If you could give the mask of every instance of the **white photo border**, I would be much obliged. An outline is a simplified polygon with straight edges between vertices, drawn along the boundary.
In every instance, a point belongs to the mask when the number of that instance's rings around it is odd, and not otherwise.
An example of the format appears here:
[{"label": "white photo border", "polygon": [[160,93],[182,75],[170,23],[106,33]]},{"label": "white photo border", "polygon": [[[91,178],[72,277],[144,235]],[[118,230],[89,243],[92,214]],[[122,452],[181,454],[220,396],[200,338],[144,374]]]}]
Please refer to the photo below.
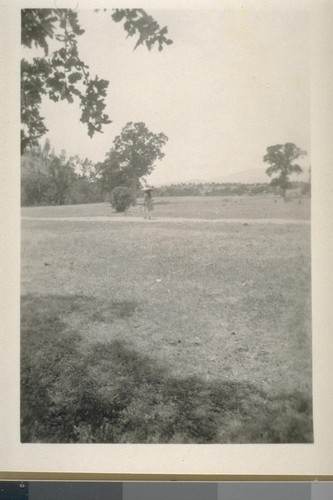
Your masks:
[{"label": "white photo border", "polygon": [[137,2],[120,0],[114,5],[102,0],[64,1],[35,0],[34,2],[4,0],[2,7],[1,32],[1,70],[4,77],[1,86],[3,116],[1,137],[2,145],[1,219],[3,242],[1,261],[2,270],[1,291],[1,341],[0,470],[3,476],[17,478],[50,479],[54,478],[81,479],[154,480],[177,479],[196,480],[281,480],[303,478],[333,478],[333,430],[332,426],[333,406],[332,390],[333,370],[333,342],[332,338],[333,312],[332,301],[333,209],[332,196],[333,192],[332,141],[332,88],[333,62],[331,56],[333,17],[333,3],[313,0],[275,1],[260,0],[229,1],[172,1],[143,1],[139,6],[144,8],[243,9],[269,9],[273,10],[306,9],[311,12],[312,32],[312,56],[311,69],[312,101],[311,105],[312,177],[312,259],[314,444],[270,445],[262,444],[198,445],[66,444],[21,444],[19,412],[19,327],[20,255],[20,208],[19,191],[20,179],[19,136],[20,123],[19,104],[20,18],[20,9],[26,7],[50,8],[55,6],[78,9],[91,8],[138,7]]}]

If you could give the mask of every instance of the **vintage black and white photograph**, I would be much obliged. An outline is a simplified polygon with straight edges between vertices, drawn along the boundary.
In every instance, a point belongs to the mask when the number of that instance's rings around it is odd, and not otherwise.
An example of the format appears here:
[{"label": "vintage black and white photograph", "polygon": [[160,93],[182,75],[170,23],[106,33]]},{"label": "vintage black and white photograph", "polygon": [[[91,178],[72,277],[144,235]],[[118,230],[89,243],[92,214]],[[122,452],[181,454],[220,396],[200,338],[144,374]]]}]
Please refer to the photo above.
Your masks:
[{"label": "vintage black and white photograph", "polygon": [[21,14],[21,227],[20,396],[20,443],[271,444],[313,443],[312,392],[311,197],[310,20],[307,10],[187,9],[114,8],[105,9],[23,8]]}]

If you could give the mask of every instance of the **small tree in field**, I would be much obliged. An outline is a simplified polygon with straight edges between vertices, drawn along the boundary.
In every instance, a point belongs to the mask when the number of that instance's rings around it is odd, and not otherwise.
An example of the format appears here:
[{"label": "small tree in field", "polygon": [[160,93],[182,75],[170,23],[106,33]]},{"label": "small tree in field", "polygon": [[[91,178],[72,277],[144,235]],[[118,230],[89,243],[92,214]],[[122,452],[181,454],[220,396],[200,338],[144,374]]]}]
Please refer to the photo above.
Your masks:
[{"label": "small tree in field", "polygon": [[135,203],[137,190],[140,178],[150,174],[154,169],[156,160],[160,160],[165,156],[161,149],[166,143],[168,139],[164,133],[154,133],[149,130],[143,122],[133,123],[129,121],[122,130],[120,135],[115,138],[113,142],[113,146],[104,162],[97,165],[97,173],[102,181],[106,182],[112,190],[115,185],[122,185],[131,188],[134,202]]},{"label": "small tree in field", "polygon": [[121,186],[118,186],[112,190],[111,195],[110,202],[113,208],[118,212],[124,212],[129,208],[132,203],[133,205],[133,199],[132,192],[129,188]]},{"label": "small tree in field", "polygon": [[268,147],[266,155],[263,157],[263,161],[270,165],[266,170],[266,174],[270,177],[277,173],[277,177],[272,178],[271,185],[280,188],[284,200],[286,200],[286,192],[289,187],[290,189],[290,183],[289,178],[292,173],[296,173],[298,174],[302,172],[302,168],[297,164],[293,162],[307,154],[307,153],[299,148],[294,143],[287,143],[283,145],[280,144]]}]

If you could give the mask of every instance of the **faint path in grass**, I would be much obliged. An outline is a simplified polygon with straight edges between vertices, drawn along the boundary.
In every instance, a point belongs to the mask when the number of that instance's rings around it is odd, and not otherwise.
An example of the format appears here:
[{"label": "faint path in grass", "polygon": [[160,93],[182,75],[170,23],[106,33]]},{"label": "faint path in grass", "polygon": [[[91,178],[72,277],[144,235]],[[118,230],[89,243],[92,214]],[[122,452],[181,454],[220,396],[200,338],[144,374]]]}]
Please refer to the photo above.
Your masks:
[{"label": "faint path in grass", "polygon": [[289,219],[248,219],[244,218],[232,219],[228,218],[220,219],[190,218],[180,218],[166,217],[154,218],[150,220],[147,220],[141,217],[123,216],[76,216],[71,217],[21,217],[22,220],[54,221],[75,222],[134,222],[150,224],[159,222],[182,223],[186,222],[203,223],[223,223],[264,224],[301,224],[309,225],[311,220]]}]

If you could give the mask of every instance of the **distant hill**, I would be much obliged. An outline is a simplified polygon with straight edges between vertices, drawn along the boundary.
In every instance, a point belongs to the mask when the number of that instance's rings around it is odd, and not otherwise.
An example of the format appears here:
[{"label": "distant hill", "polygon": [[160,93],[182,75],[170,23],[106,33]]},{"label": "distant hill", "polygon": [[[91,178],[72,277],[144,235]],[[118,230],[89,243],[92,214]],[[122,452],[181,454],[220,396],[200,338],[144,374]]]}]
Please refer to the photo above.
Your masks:
[{"label": "distant hill", "polygon": [[237,172],[216,178],[213,179],[212,182],[225,183],[242,183],[246,184],[265,183],[269,182],[269,178],[265,173],[265,169],[261,168],[254,169],[250,169],[243,171]]}]

